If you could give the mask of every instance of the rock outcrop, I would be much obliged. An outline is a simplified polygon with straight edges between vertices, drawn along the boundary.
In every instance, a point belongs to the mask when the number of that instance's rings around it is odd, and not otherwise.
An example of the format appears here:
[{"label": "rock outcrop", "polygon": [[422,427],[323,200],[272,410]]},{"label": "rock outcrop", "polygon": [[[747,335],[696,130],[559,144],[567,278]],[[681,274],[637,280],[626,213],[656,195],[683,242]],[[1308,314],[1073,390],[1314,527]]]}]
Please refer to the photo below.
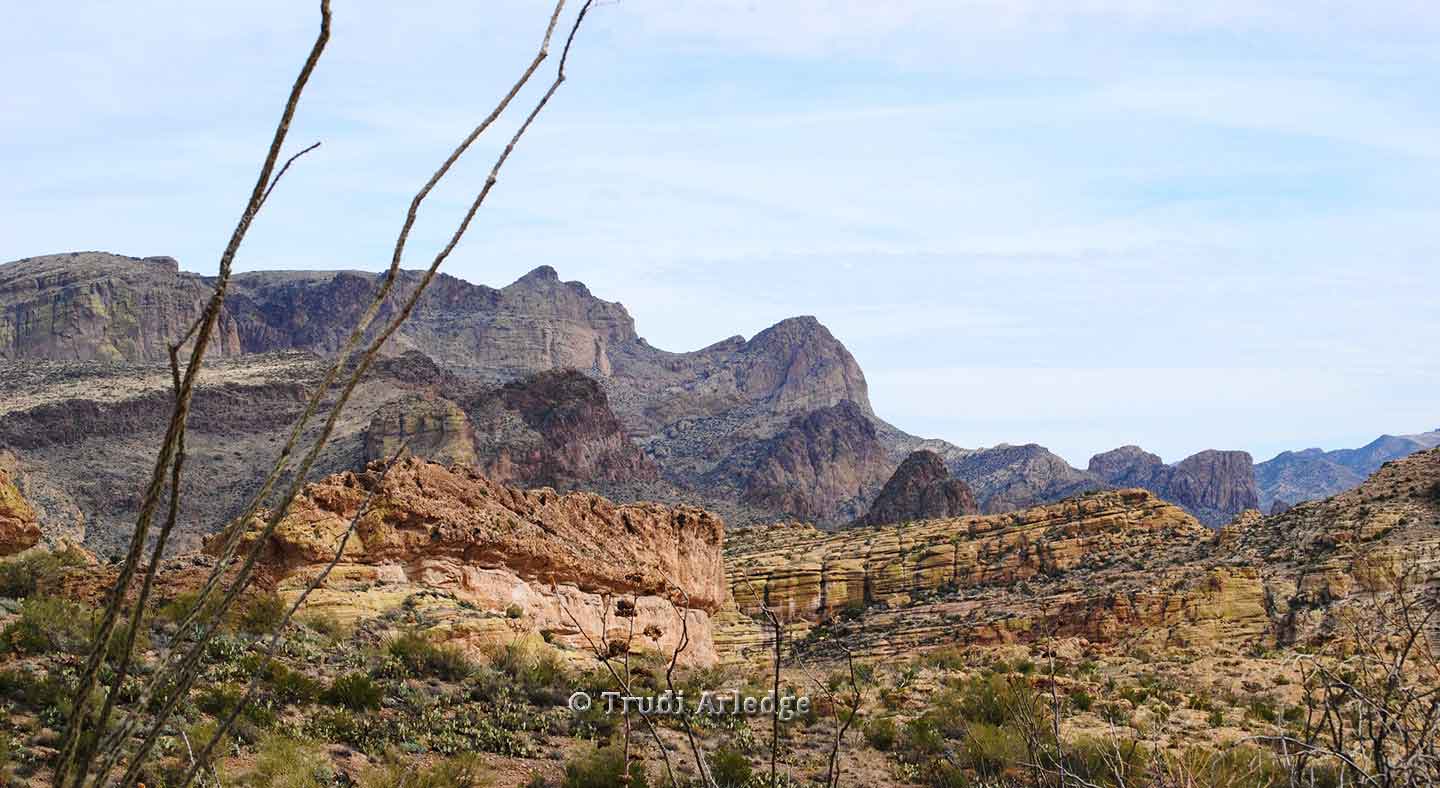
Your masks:
[{"label": "rock outcrop", "polygon": [[[680,636],[675,605],[690,615],[688,659],[703,662],[714,660],[709,619],[728,599],[722,560],[723,524],[714,515],[697,508],[639,504],[618,505],[593,494],[560,494],[548,489],[524,491],[495,484],[470,468],[448,468],[408,456],[384,473],[379,462],[360,473],[344,473],[308,486],[263,547],[263,580],[284,594],[296,594],[331,558],[350,522],[359,518],[337,568],[306,604],[348,618],[379,615],[421,591],[445,591],[480,611],[456,630],[455,639],[484,639],[484,633],[511,621],[579,649],[587,649],[585,634],[603,644],[626,639],[630,615],[619,617],[611,609],[618,599],[633,600],[637,646],[662,650],[673,648]],[[258,537],[258,522],[247,525],[242,545]],[[218,536],[209,543],[212,551],[222,542]]]},{"label": "rock outcrop", "polygon": [[1440,449],[1429,449],[1385,464],[1360,486],[1318,502],[1301,503],[1281,513],[1260,519],[1236,534],[1224,554],[1226,564],[1262,566],[1273,605],[1277,634],[1283,642],[1321,642],[1339,625],[1333,611],[1346,606],[1370,606],[1395,594],[1397,578],[1408,577],[1403,584],[1425,602],[1440,574]]},{"label": "rock outcrop", "polygon": [[460,400],[473,425],[478,461],[487,477],[511,485],[604,488],[614,483],[652,481],[659,478],[659,468],[633,441],[611,408],[606,392],[596,380],[575,370],[553,370],[532,375],[496,388],[486,388],[463,396]]},{"label": "rock outcrop", "polygon": [[874,525],[932,519],[940,519],[977,514],[979,510],[971,491],[963,481],[951,478],[942,458],[933,451],[921,450],[910,454],[886,483],[859,524]]},{"label": "rock outcrop", "polygon": [[712,482],[737,489],[742,500],[751,505],[790,518],[825,524],[837,524],[855,519],[885,481],[889,462],[871,421],[859,405],[847,400],[794,418],[785,430],[772,438],[741,447],[722,463]]},{"label": "rock outcrop", "polygon": [[25,499],[7,470],[0,466],[0,556],[8,556],[33,546],[38,543],[41,537],[41,530],[34,510]]},{"label": "rock outcrop", "polygon": [[443,464],[475,465],[477,458],[474,445],[474,434],[468,417],[458,405],[443,397],[413,394],[383,406],[372,415],[370,424],[365,433],[365,455],[367,461],[387,460],[402,451]]}]

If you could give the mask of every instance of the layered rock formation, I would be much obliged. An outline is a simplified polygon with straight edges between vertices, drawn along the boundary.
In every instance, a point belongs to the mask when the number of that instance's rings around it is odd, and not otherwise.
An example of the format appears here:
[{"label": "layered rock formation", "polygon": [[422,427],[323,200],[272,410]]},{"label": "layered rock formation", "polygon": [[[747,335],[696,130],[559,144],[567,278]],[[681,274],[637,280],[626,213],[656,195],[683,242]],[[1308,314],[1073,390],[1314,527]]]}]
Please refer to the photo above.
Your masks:
[{"label": "layered rock formation", "polygon": [[1269,629],[1265,588],[1256,569],[1213,566],[1213,533],[1180,509],[1141,489],[1108,491],[1012,513],[925,521],[902,526],[866,527],[827,536],[805,526],[736,533],[726,559],[738,612],[721,616],[717,637],[723,649],[740,659],[761,654],[768,640],[763,627],[747,618],[766,606],[786,622],[790,635],[822,653],[838,644],[870,657],[901,657],[931,648],[1035,640],[1056,636],[1078,636],[1097,643],[1148,640],[1176,643],[1225,642],[1236,645],[1264,637]]},{"label": "layered rock formation", "polygon": [[[1377,604],[1393,595],[1403,585],[1424,604],[1433,605],[1440,575],[1440,449],[1429,449],[1386,464],[1360,486],[1319,502],[1301,503],[1279,514],[1261,519],[1236,532],[1221,556],[1226,564],[1263,566],[1273,599],[1278,635],[1284,643],[1322,640],[1339,624],[1331,613],[1337,606]],[[1440,638],[1440,627],[1432,634]]]},{"label": "layered rock formation", "polygon": [[5,468],[0,467],[0,556],[6,556],[22,551],[40,542],[41,530],[34,510],[25,499]]},{"label": "layered rock formation", "polygon": [[1183,506],[1206,524],[1218,527],[1245,510],[1258,508],[1260,504],[1255,482],[1254,466],[1250,455],[1244,452],[1207,450],[1191,456],[1172,466],[1166,464],[1157,456],[1134,446],[1126,446],[1091,457],[1088,470],[1095,477],[1108,485],[1142,487]]},{"label": "layered rock formation", "polygon": [[786,618],[820,620],[850,606],[884,604],[894,608],[943,589],[1009,585],[1036,577],[1105,566],[1158,549],[1167,552],[1203,550],[1213,535],[1183,511],[1140,489],[1101,493],[1008,514],[930,520],[899,527],[859,528],[828,536],[802,530],[777,537],[759,536],[756,541],[741,539],[731,553],[731,587],[741,611],[758,611],[757,594],[776,612]]},{"label": "layered rock formation", "polygon": [[[338,566],[306,605],[350,618],[381,614],[421,591],[446,591],[481,611],[453,633],[457,639],[478,638],[515,623],[581,650],[588,649],[585,634],[603,644],[626,639],[631,616],[617,617],[612,605],[620,598],[633,600],[637,645],[660,650],[673,649],[680,636],[677,608],[690,617],[688,659],[701,662],[714,660],[709,618],[727,599],[722,560],[723,524],[703,509],[645,504],[618,505],[593,494],[558,494],[548,489],[523,491],[496,484],[472,470],[445,467],[408,456],[385,473],[377,462],[361,473],[344,473],[309,486],[263,547],[263,580],[285,594],[295,594],[330,560],[350,522],[360,516]],[[241,542],[248,545],[258,534],[258,523],[250,523]],[[213,550],[223,541],[219,536],[209,544]]]},{"label": "layered rock formation", "polygon": [[921,450],[910,454],[886,483],[866,514],[858,522],[864,525],[908,522],[915,520],[939,519],[978,514],[979,510],[971,491],[963,481],[951,478],[942,458],[933,451]]},{"label": "layered rock formation", "polygon": [[[179,271],[178,263],[170,257],[128,258],[101,252],[83,252],[30,258],[0,266],[0,359],[24,358],[75,361],[160,361],[167,358],[167,345],[182,335],[198,316],[212,289],[201,276]],[[227,315],[218,325],[213,346],[215,355],[236,354],[242,350],[237,324]]]}]

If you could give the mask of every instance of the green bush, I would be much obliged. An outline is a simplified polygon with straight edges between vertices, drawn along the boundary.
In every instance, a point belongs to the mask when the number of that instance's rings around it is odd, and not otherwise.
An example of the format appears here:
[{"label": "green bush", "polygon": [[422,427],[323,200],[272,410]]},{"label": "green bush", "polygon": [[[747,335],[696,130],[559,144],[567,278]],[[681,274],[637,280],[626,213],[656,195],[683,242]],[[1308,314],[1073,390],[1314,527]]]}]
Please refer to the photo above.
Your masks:
[{"label": "green bush", "polygon": [[977,722],[970,725],[964,744],[964,754],[967,765],[980,775],[988,777],[999,777],[1007,770],[1024,762],[1027,757],[1025,741],[1020,732],[1009,727]]},{"label": "green bush", "polygon": [[897,738],[897,728],[892,718],[883,717],[871,721],[865,728],[866,739],[870,746],[879,751],[888,751],[893,748]]},{"label": "green bush", "polygon": [[475,665],[460,648],[453,646],[437,646],[418,633],[409,632],[392,639],[387,646],[388,653],[400,661],[412,675],[433,676],[450,681],[461,681],[475,672]]},{"label": "green bush", "polygon": [[253,598],[244,603],[237,616],[237,624],[242,631],[254,635],[269,635],[283,619],[288,607],[277,594],[265,594]]},{"label": "green bush", "polygon": [[556,705],[564,702],[571,691],[572,680],[567,671],[554,652],[547,647],[534,648],[515,641],[493,649],[490,653],[490,665],[493,670],[509,678],[513,687],[537,705]]},{"label": "green bush", "polygon": [[926,715],[908,721],[904,727],[904,746],[910,758],[916,762],[921,762],[943,751],[945,747],[944,737],[932,716]]},{"label": "green bush", "polygon": [[0,696],[11,698],[30,708],[43,708],[57,706],[69,696],[69,690],[64,681],[56,676],[48,674],[42,675],[23,670],[0,670]]},{"label": "green bush", "polygon": [[[76,654],[88,653],[99,623],[99,612],[86,605],[68,600],[43,596],[31,596],[22,601],[19,617],[0,631],[0,650],[31,654],[38,654],[58,652]],[[111,659],[117,659],[122,652],[129,630],[128,623],[122,618],[114,627],[107,655]],[[149,647],[148,633],[142,629],[137,634],[135,646],[138,651]]]},{"label": "green bush", "polygon": [[36,551],[0,563],[0,597],[22,598],[32,596],[44,579],[59,575],[63,569],[86,564],[84,557],[78,550],[68,548],[55,552]]},{"label": "green bush", "polygon": [[598,749],[579,759],[567,763],[561,788],[622,788],[648,788],[648,776],[642,764],[630,764],[628,782],[624,781],[626,766],[624,753],[618,748],[612,746]]},{"label": "green bush", "polygon": [[384,690],[367,676],[361,673],[349,673],[335,679],[322,695],[322,700],[328,704],[340,706],[356,711],[379,709]]},{"label": "green bush", "polygon": [[1078,689],[1069,696],[1069,700],[1072,706],[1079,712],[1087,712],[1092,708],[1094,701],[1093,697],[1089,693],[1082,689]]},{"label": "green bush", "polygon": [[711,775],[719,788],[745,788],[752,779],[753,770],[748,758],[737,749],[727,746],[713,751],[707,758]]}]

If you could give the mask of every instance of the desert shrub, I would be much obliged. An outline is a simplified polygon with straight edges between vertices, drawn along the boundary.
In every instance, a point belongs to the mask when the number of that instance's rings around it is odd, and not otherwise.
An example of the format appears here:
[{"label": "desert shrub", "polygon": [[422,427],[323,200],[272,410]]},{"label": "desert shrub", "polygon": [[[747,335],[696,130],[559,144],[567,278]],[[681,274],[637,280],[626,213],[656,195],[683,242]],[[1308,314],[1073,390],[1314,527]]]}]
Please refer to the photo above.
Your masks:
[{"label": "desert shrub", "polygon": [[1067,744],[1064,749],[1064,762],[1067,772],[1076,779],[1092,785],[1127,785],[1136,784],[1139,776],[1144,774],[1149,764],[1150,753],[1133,740],[1105,739],[1082,737]]},{"label": "desert shrub", "polygon": [[909,757],[916,762],[921,762],[943,751],[945,747],[944,736],[931,716],[926,715],[909,720],[904,726],[904,747]]},{"label": "desert shrub", "polygon": [[753,770],[748,758],[736,748],[726,746],[713,751],[707,758],[711,775],[719,788],[744,788],[751,782]]},{"label": "desert shrub", "polygon": [[870,746],[879,751],[889,751],[895,744],[897,736],[897,728],[892,718],[882,717],[871,721],[865,728],[865,737]]},{"label": "desert shrub", "polygon": [[547,648],[534,648],[518,642],[511,642],[492,649],[489,655],[491,666],[494,670],[510,678],[512,686],[537,705],[553,705],[561,703],[569,696],[571,681],[568,672],[554,652]]},{"label": "desert shrub", "polygon": [[1013,766],[1023,763],[1027,757],[1025,740],[1020,732],[1009,727],[978,722],[970,725],[964,743],[963,753],[967,765],[979,775],[996,778]]},{"label": "desert shrub", "polygon": [[523,608],[517,604],[511,604],[506,607],[505,613],[507,618],[514,619],[520,619],[523,615]]},{"label": "desert shrub", "polygon": [[1092,708],[1094,701],[1093,697],[1086,691],[1082,689],[1078,689],[1069,695],[1069,700],[1072,706],[1079,712],[1087,712]]},{"label": "desert shrub", "polygon": [[1288,775],[1276,756],[1264,750],[1248,745],[1225,747],[1219,751],[1196,747],[1170,758],[1172,771],[1193,776],[1194,782],[1212,788],[1276,788],[1289,785]]},{"label": "desert shrub", "polygon": [[267,635],[283,620],[288,608],[284,601],[276,594],[264,594],[249,599],[238,612],[236,619],[239,629],[253,635]]},{"label": "desert shrub", "polygon": [[325,611],[315,611],[296,616],[300,623],[316,633],[333,640],[348,637],[354,628],[347,625],[332,613]]},{"label": "desert shrub", "polygon": [[56,598],[31,596],[21,603],[19,618],[7,625],[0,635],[0,648],[20,653],[37,654],[54,652],[83,653],[89,649],[91,628],[90,619],[93,611],[78,603]]},{"label": "desert shrub", "polygon": [[327,788],[334,779],[334,772],[324,751],[320,746],[273,734],[262,741],[256,754],[254,768],[242,777],[239,784],[251,788]]},{"label": "desert shrub", "polygon": [[325,689],[321,682],[300,671],[293,670],[281,664],[272,662],[266,681],[271,693],[277,702],[285,705],[306,704],[313,702],[319,698]]},{"label": "desert shrub", "polygon": [[474,672],[475,666],[460,648],[453,646],[437,646],[418,633],[407,632],[391,640],[387,647],[388,653],[400,661],[410,673],[415,675],[432,676],[451,681],[463,680]]},{"label": "desert shrub", "polygon": [[380,754],[391,741],[391,736],[383,721],[376,715],[354,713],[345,709],[330,709],[316,711],[307,717],[303,730],[306,735],[318,740],[343,742],[369,754]]},{"label": "desert shrub", "polygon": [[0,563],[0,596],[15,598],[29,597],[35,593],[39,585],[47,578],[56,576],[65,568],[83,565],[86,560],[78,550],[67,548],[56,552],[35,551]]},{"label": "desert shrub", "polygon": [[43,675],[23,670],[0,670],[0,696],[11,698],[28,707],[35,708],[55,707],[68,697],[69,691],[63,680],[57,676],[48,673]]},{"label": "desert shrub", "polygon": [[[155,618],[175,625],[193,613],[199,605],[200,595],[198,591],[187,591],[179,594],[160,605],[155,612]],[[224,596],[218,593],[212,593],[206,600],[202,610],[192,618],[196,625],[203,624],[213,619]]]},{"label": "desert shrub", "polygon": [[1247,713],[1254,718],[1269,723],[1273,723],[1279,720],[1279,714],[1273,701],[1266,698],[1252,698],[1247,706]]},{"label": "desert shrub", "polygon": [[[32,596],[22,601],[19,617],[0,631],[0,649],[21,653],[36,654],[57,652],[80,654],[88,652],[99,622],[96,610],[78,602],[45,596]],[[128,623],[122,619],[116,626],[111,638],[107,656],[111,659],[119,658],[129,633]],[[135,645],[137,650],[145,650],[149,644],[148,634],[142,628],[137,634]]]},{"label": "desert shrub", "polygon": [[355,711],[362,711],[378,709],[383,695],[383,688],[363,673],[349,673],[336,678],[322,694],[321,699],[328,704],[340,706]]},{"label": "desert shrub", "polygon": [[[208,687],[202,690],[196,701],[196,707],[205,713],[220,719],[229,715],[240,703],[243,697],[243,688],[234,685],[222,684]],[[251,702],[247,703],[241,711],[242,717],[263,728],[272,726],[275,721],[275,714],[263,704],[255,702],[253,698]]]},{"label": "desert shrub", "polygon": [[922,784],[930,788],[969,788],[973,783],[967,770],[960,764],[944,759],[937,759],[928,763],[921,773]]},{"label": "desert shrub", "polygon": [[478,755],[471,753],[463,753],[425,765],[413,763],[389,763],[372,767],[363,774],[359,782],[360,788],[479,788],[489,784],[492,768],[485,765]]},{"label": "desert shrub", "polygon": [[1111,724],[1116,725],[1128,725],[1130,718],[1130,712],[1124,707],[1116,703],[1105,703],[1101,708],[1099,713],[1102,719]]},{"label": "desert shrub", "polygon": [[1223,726],[1225,721],[1224,711],[1218,708],[1213,708],[1207,715],[1207,723],[1210,727],[1215,728]]},{"label": "desert shrub", "polygon": [[629,779],[625,781],[626,763],[624,753],[618,748],[612,746],[598,749],[566,764],[562,788],[616,788],[621,785],[630,788],[648,788],[648,776],[642,764],[630,764]]}]

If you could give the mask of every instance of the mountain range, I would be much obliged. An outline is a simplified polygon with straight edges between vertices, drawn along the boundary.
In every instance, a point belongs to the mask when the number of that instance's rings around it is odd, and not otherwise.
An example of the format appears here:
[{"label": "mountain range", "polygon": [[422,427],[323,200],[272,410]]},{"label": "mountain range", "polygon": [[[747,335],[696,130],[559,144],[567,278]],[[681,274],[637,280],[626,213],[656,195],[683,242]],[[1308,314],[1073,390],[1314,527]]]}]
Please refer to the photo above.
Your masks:
[{"label": "mountain range", "polygon": [[[1215,527],[1251,508],[1289,505],[1353,487],[1383,462],[1440,443],[1440,432],[1384,438],[1358,450],[1287,452],[1257,466],[1246,452],[1206,450],[1170,466],[1136,446],[1105,451],[1079,470],[1036,443],[972,449],[907,434],[873,412],[863,371],[844,345],[814,317],[791,317],[747,339],[737,335],[685,354],[660,350],[640,336],[627,310],[542,266],[498,290],[440,274],[386,348],[386,358],[363,382],[317,470],[326,474],[359,467],[408,443],[412,452],[446,462],[474,464],[500,482],[598,491],[617,499],[699,503],[738,525],[798,519],[823,526],[1012,510],[1111,487],[1144,487]],[[198,316],[214,280],[181,270],[175,259],[79,252],[28,258],[0,266],[0,446],[46,529],[106,547],[127,530],[165,413],[170,379],[164,348]],[[191,418],[192,473],[183,529],[195,539],[219,526],[255,489],[265,464],[375,288],[378,274],[354,271],[256,271],[234,276]],[[415,288],[419,274],[403,271],[381,319]]]}]

